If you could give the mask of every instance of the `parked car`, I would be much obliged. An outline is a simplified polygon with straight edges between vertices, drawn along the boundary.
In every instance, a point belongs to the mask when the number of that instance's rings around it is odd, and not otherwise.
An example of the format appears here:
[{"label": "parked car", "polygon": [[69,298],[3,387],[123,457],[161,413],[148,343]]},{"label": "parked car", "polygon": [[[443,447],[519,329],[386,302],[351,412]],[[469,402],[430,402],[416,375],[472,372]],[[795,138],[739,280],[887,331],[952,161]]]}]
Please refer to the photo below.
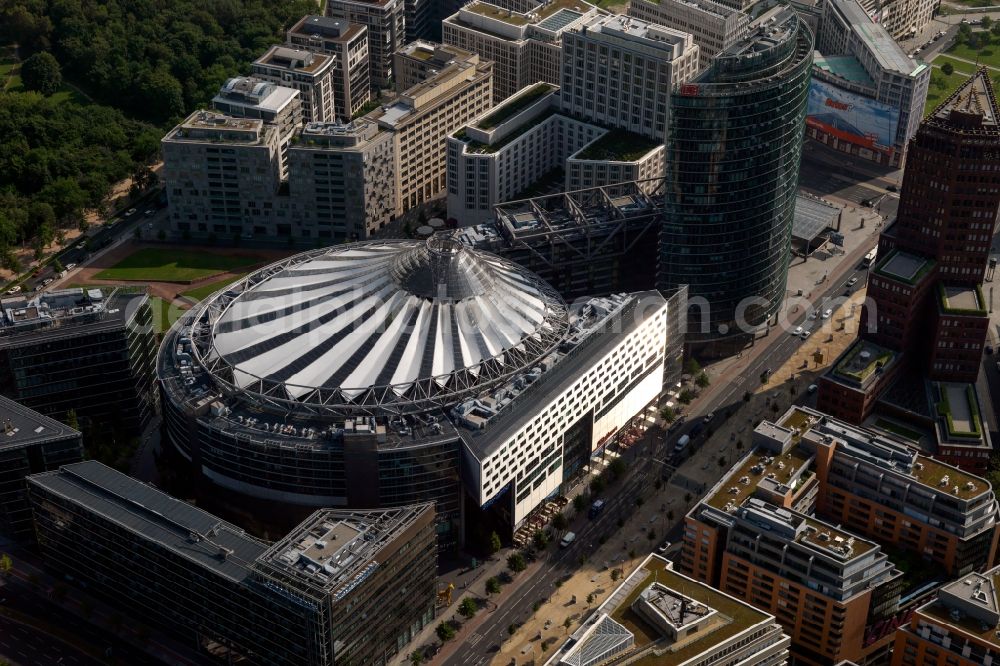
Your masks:
[{"label": "parked car", "polygon": [[574,542],[576,538],[576,534],[573,532],[567,532],[560,541],[560,545],[562,548],[566,548]]},{"label": "parked car", "polygon": [[675,451],[679,453],[683,451],[687,446],[690,442],[690,435],[682,435],[678,440],[675,446]]},{"label": "parked car", "polygon": [[887,192],[892,192],[894,193],[898,191],[898,187],[893,184],[891,184],[886,187]]},{"label": "parked car", "polygon": [[129,217],[130,217],[135,214],[136,214],[137,210],[136,208],[131,208],[126,211],[125,215]]},{"label": "parked car", "polygon": [[800,336],[802,340],[805,340],[810,336],[811,332],[810,330],[806,329],[807,330],[803,330]]},{"label": "parked car", "polygon": [[657,549],[657,552],[662,555],[665,554],[672,544],[669,540],[665,540]]},{"label": "parked car", "polygon": [[74,269],[77,265],[76,263],[70,263],[65,266],[65,270],[70,270]]},{"label": "parked car", "polygon": [[818,386],[816,384],[812,384],[808,386],[807,391],[808,394],[812,394],[816,392],[818,390]]},{"label": "parked car", "polygon": [[22,290],[22,286],[18,285],[7,290],[7,294],[16,294],[21,292]]},{"label": "parked car", "polygon": [[800,325],[793,330],[792,334],[795,336],[799,336],[803,333],[803,329]]},{"label": "parked car", "polygon": [[154,209],[147,209],[143,214],[147,217],[151,217],[154,215],[155,211]]},{"label": "parked car", "polygon": [[703,423],[706,424],[710,423],[715,417],[715,413],[713,412],[708,413],[703,419]]},{"label": "parked car", "polygon": [[848,287],[852,287],[858,282],[858,278],[857,277],[853,277],[847,281],[847,285]]},{"label": "parked car", "polygon": [[54,279],[50,277],[43,280],[41,284],[44,287],[50,284],[54,281]]},{"label": "parked car", "polygon": [[827,309],[822,313],[821,318],[825,320],[830,318],[832,314],[832,309]]}]

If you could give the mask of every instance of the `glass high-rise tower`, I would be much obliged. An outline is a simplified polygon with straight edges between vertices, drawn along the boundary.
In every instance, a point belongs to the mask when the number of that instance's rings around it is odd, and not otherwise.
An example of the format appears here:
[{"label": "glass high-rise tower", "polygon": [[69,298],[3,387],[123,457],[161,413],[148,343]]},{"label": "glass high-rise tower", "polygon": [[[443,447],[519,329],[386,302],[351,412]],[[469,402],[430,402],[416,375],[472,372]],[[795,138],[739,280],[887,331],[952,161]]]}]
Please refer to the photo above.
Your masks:
[{"label": "glass high-rise tower", "polygon": [[813,36],[808,26],[789,10],[778,10],[757,21],[749,37],[719,54],[712,66],[690,83],[680,85],[672,97],[671,124],[668,143],[666,211],[661,232],[657,283],[661,290],[689,284],[689,343],[728,342],[735,344],[761,326],[776,312],[784,295],[789,259],[791,232],[813,51]]}]

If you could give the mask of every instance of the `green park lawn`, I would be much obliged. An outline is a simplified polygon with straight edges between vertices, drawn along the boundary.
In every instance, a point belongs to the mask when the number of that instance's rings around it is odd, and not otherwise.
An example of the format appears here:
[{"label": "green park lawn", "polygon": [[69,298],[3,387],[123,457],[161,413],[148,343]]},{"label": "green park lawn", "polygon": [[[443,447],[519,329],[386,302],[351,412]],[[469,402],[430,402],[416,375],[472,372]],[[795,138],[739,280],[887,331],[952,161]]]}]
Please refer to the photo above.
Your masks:
[{"label": "green park lawn", "polygon": [[212,282],[206,284],[184,292],[181,295],[196,301],[200,301],[226,286],[242,278],[246,274],[242,274],[234,277]]},{"label": "green park lawn", "polygon": [[157,333],[163,333],[170,329],[173,323],[180,317],[184,310],[159,297],[150,297],[150,305],[152,310],[154,331]]},{"label": "green park lawn", "polygon": [[[956,71],[949,75],[945,75],[936,65],[932,70],[931,78],[924,110],[925,117],[931,112],[953,92],[955,91],[960,84],[967,80],[968,74],[960,74],[956,64],[953,60],[953,65],[956,65]],[[938,58],[933,63],[938,65]]]},{"label": "green park lawn", "polygon": [[[967,42],[960,40],[955,43],[947,50],[947,54],[951,55],[992,67],[1000,69],[1000,38],[991,34],[989,43],[984,45],[977,49],[972,49]],[[970,70],[975,66],[971,64],[966,64],[965,69]],[[977,31],[977,34],[984,34],[983,32]]]},{"label": "green park lawn", "polygon": [[190,282],[261,263],[261,258],[253,255],[221,254],[175,249],[144,248],[125,258],[117,264],[98,273],[95,278],[108,281]]}]

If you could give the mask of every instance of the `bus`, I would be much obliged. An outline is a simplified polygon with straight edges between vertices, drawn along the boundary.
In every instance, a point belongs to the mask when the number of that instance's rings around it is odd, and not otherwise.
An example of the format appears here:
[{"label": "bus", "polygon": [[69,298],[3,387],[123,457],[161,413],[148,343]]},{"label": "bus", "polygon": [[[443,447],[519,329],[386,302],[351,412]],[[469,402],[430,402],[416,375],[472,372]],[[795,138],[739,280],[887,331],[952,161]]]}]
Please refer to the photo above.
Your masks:
[{"label": "bus", "polygon": [[874,264],[876,259],[877,253],[877,246],[866,254],[862,262],[862,268],[868,268]]}]

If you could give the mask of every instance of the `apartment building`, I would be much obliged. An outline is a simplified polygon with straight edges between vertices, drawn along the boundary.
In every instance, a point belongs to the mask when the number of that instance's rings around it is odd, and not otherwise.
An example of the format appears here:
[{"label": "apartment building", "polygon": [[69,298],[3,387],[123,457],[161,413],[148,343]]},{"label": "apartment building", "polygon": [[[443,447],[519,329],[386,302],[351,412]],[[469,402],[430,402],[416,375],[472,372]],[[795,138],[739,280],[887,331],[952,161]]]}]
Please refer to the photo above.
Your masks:
[{"label": "apartment building", "polygon": [[395,175],[395,215],[399,216],[411,209],[444,194],[446,185],[446,137],[492,106],[493,66],[470,52],[456,56],[441,70],[426,80],[408,89],[393,101],[365,116],[391,134],[396,162]]},{"label": "apartment building", "polygon": [[[817,36],[817,57],[814,63],[809,115],[807,121],[807,136],[843,152],[889,166],[898,166],[903,163],[908,144],[920,124],[929,86],[931,69],[929,65],[909,57],[897,43],[883,23],[876,22],[855,0],[831,0],[824,4],[820,31]],[[850,117],[837,112],[848,107],[856,110]],[[850,123],[837,122],[849,117]]]},{"label": "apartment building", "polygon": [[392,55],[406,43],[406,8],[403,0],[375,0],[368,2],[361,0],[328,0],[326,7],[326,16],[367,27],[370,80],[373,89],[384,89],[392,87],[393,74],[392,67]]},{"label": "apartment building", "polygon": [[330,666],[344,662],[384,665],[433,619],[436,564],[432,505],[424,504],[384,511],[318,510],[282,539],[270,546],[231,524],[92,460],[29,477],[28,487],[40,550],[46,566],[135,620],[149,624],[200,648],[225,649],[232,660],[292,666]]},{"label": "apartment building", "polygon": [[679,84],[693,78],[698,72],[699,48],[689,34],[626,16],[615,15],[595,17],[564,31],[560,83],[560,105],[564,112],[590,122],[626,131],[665,143],[668,132],[671,92]]},{"label": "apartment building", "polygon": [[277,85],[298,90],[302,122],[332,122],[335,118],[333,73],[335,69],[335,60],[333,56],[278,45],[272,47],[251,65],[251,73],[254,78],[271,82]]},{"label": "apartment building", "polygon": [[[544,666],[614,665],[632,663],[640,657],[652,663],[696,664],[700,666],[726,666],[733,663],[748,666],[782,666],[787,665],[789,640],[771,614],[759,610],[735,597],[675,572],[670,561],[652,553],[628,576],[546,662]],[[637,619],[642,623],[643,631],[636,631]]]},{"label": "apartment building", "polygon": [[369,62],[369,49],[368,30],[366,26],[324,16],[308,15],[301,19],[287,32],[286,39],[290,46],[331,56],[334,60],[332,72],[334,119],[345,122],[354,117],[371,99],[371,78]]},{"label": "apartment building", "polygon": [[0,500],[0,534],[19,540],[30,541],[34,539],[34,528],[28,495],[26,479],[29,475],[54,470],[65,464],[75,463],[83,459],[83,449],[81,433],[66,425],[23,406],[6,397],[0,396]]},{"label": "apartment building", "polygon": [[[774,422],[764,421],[753,430],[753,451],[733,467],[686,516],[684,546],[678,563],[685,573],[773,612],[792,637],[794,656],[811,665],[850,659],[861,663],[884,656],[891,646],[890,633],[882,629],[900,612],[902,579],[880,548],[909,553],[931,562],[933,575],[964,575],[991,562],[995,548],[997,501],[988,482],[923,455],[890,438],[843,423],[814,410],[794,406]],[[906,581],[912,591],[928,582],[911,578]]]},{"label": "apartment building", "polygon": [[0,298],[0,394],[55,420],[66,421],[70,411],[75,413],[86,438],[115,437],[120,441],[140,437],[155,412],[157,401],[154,372],[156,339],[149,299],[143,288],[128,287],[72,288]]},{"label": "apartment building", "polygon": [[746,13],[711,0],[630,0],[627,10],[628,16],[690,34],[699,49],[699,69],[705,69],[709,67],[717,54],[727,49],[747,36],[749,32],[750,18]]},{"label": "apartment building", "polygon": [[164,179],[169,207],[171,230],[178,235],[196,236],[237,237],[253,232],[255,228],[278,223],[275,201],[282,181],[282,136],[278,127],[258,119],[236,118],[216,112],[199,110],[168,132],[160,143],[164,162]]},{"label": "apartment building", "polygon": [[232,118],[260,120],[277,129],[280,149],[279,174],[281,179],[287,178],[287,147],[295,131],[301,126],[302,120],[300,93],[297,89],[277,85],[273,83],[252,77],[236,77],[228,80],[212,100],[213,108],[223,114]]},{"label": "apartment building", "polygon": [[1000,660],[1000,566],[980,573],[970,573],[940,588],[936,597],[910,614],[897,633],[891,666],[995,666]]},{"label": "apartment building", "polygon": [[290,179],[289,183],[290,197],[302,203],[302,224],[315,230],[315,237],[322,241],[339,239],[356,240],[364,239],[385,228],[395,213],[395,159],[392,133],[380,130],[377,124],[365,119],[358,119],[347,125],[328,123],[306,125],[289,149]]},{"label": "apartment building", "polygon": [[545,3],[534,0],[516,0],[510,4],[497,5],[477,0],[466,5],[444,20],[442,26],[442,42],[476,53],[494,64],[495,74],[493,103],[499,103],[524,88],[540,81],[560,85],[561,40],[564,33],[585,23],[599,14],[599,10],[583,0],[555,0]]}]

